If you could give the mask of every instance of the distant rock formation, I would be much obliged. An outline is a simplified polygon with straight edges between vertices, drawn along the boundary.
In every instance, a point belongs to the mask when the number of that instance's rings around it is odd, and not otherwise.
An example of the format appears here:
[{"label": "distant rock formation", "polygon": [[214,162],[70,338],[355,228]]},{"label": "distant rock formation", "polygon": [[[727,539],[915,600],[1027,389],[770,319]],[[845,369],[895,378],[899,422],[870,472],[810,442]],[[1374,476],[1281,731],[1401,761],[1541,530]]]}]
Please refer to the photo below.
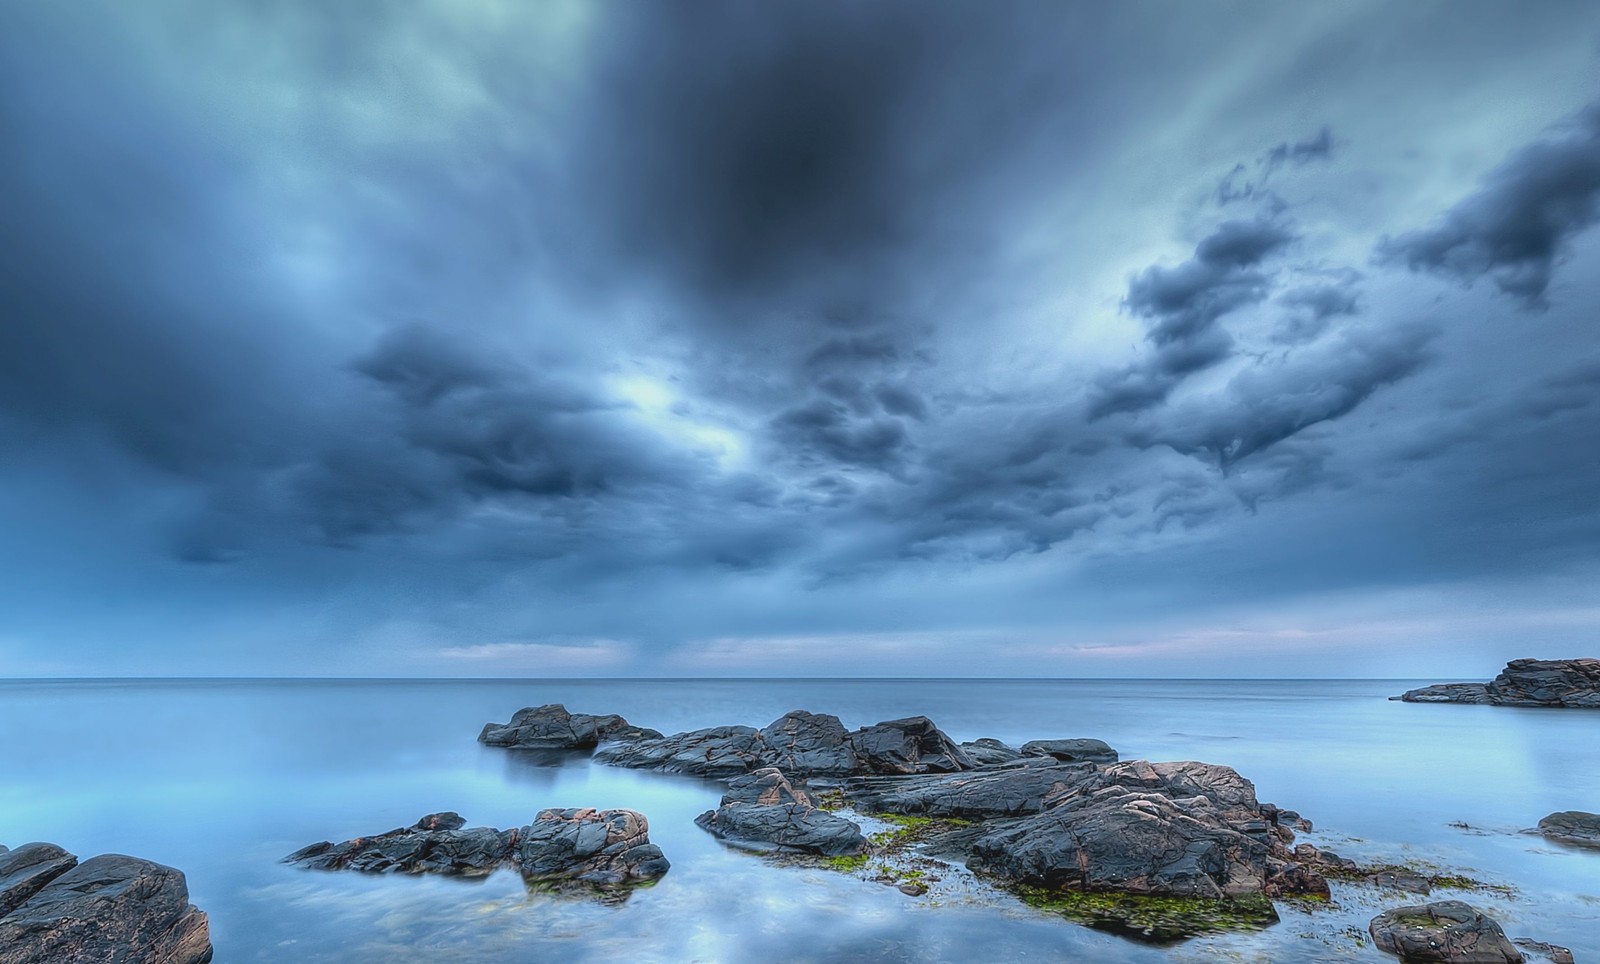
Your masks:
[{"label": "distant rock formation", "polygon": [[311,845],[284,858],[286,862],[321,870],[349,869],[366,872],[432,873],[481,878],[503,866],[514,866],[530,884],[576,883],[606,890],[656,881],[671,867],[660,849],[649,840],[647,818],[632,810],[548,809],[540,812],[531,825],[503,831],[486,827],[464,829],[465,821],[453,811],[425,816],[412,826],[336,844],[326,841]]},{"label": "distant rock formation", "polygon": [[479,734],[479,741],[490,746],[547,750],[589,750],[608,740],[656,738],[663,736],[657,731],[634,726],[619,715],[594,716],[569,713],[561,703],[520,709],[507,724],[487,723]]},{"label": "distant rock formation", "polygon": [[1556,660],[1519,659],[1511,661],[1501,673],[1488,683],[1455,683],[1437,684],[1409,691],[1393,699],[1410,702],[1486,704],[1499,706],[1600,708],[1600,659],[1579,658]]},{"label": "distant rock formation", "polygon": [[10,850],[0,845],[0,964],[104,964],[108,962],[148,962],[152,964],[207,964],[213,957],[206,914],[189,903],[186,879],[179,870],[138,858],[116,854],[101,855],[79,863],[74,855],[51,843],[32,843]]},{"label": "distant rock formation", "polygon": [[1600,814],[1578,811],[1564,811],[1550,814],[1539,821],[1538,831],[1548,838],[1562,843],[1592,848],[1600,848]]}]

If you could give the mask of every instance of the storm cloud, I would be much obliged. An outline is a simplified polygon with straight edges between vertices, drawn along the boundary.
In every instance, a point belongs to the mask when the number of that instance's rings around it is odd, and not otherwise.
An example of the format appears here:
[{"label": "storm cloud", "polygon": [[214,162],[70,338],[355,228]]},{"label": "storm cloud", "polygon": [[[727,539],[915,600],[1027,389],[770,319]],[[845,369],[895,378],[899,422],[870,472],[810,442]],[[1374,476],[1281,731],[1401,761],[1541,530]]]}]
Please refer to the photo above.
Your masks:
[{"label": "storm cloud", "polygon": [[[1419,586],[1544,586],[1581,580],[1597,546],[1596,365],[1587,231],[1600,216],[1600,110],[1572,100],[1599,14],[1451,8],[1453,41],[1439,38],[1430,8],[1165,7],[884,2],[577,4],[500,10],[430,1],[358,15],[311,3],[230,9],[177,0],[160,12],[113,4],[6,8],[0,17],[0,183],[9,198],[0,231],[0,565],[0,672],[421,672],[494,671],[496,654],[603,653],[595,671],[648,673],[759,654],[770,638],[926,638],[930,671],[1105,672],[1089,643],[1153,632],[1150,613],[1198,626],[1229,605],[1292,612],[1306,594],[1350,592],[1367,604]],[[1404,56],[1376,51],[1361,78],[1326,66],[1378,20]],[[1508,105],[1496,123],[1465,123],[1461,97]],[[1303,654],[1306,670],[1357,674],[1331,654]],[[1552,67],[1537,79],[1522,69],[1533,51]]]}]

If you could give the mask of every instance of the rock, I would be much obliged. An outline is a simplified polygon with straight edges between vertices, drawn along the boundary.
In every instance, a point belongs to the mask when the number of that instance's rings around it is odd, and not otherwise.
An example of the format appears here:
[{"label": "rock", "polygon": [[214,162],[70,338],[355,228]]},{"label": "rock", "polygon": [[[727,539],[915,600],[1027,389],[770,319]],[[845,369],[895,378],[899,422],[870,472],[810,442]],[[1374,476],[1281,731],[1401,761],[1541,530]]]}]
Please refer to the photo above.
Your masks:
[{"label": "rock", "polygon": [[793,786],[780,769],[769,766],[730,780],[726,791],[721,799],[723,805],[737,802],[766,805],[788,804],[792,803],[814,808],[815,802],[803,789]]},{"label": "rock", "polygon": [[583,750],[595,748],[601,742],[616,740],[657,739],[661,737],[660,732],[631,725],[622,716],[610,715],[597,717],[584,714],[570,714],[561,703],[521,709],[506,724],[488,723],[481,732],[478,741],[493,746],[538,749]]},{"label": "rock", "polygon": [[764,746],[758,730],[747,726],[722,726],[691,731],[661,738],[648,738],[609,745],[600,749],[593,758],[598,762],[619,766],[726,778],[770,765],[762,756]]},{"label": "rock", "polygon": [[1521,964],[1524,958],[1505,936],[1497,923],[1466,903],[1459,901],[1443,901],[1423,905],[1394,908],[1379,914],[1371,922],[1369,929],[1378,949],[1397,955],[1405,962],[1451,962],[1455,964]]},{"label": "rock", "polygon": [[1569,948],[1527,938],[1515,938],[1512,943],[1523,950],[1531,952],[1547,960],[1553,964],[1574,964],[1573,953]]},{"label": "rock", "polygon": [[1600,848],[1600,814],[1577,811],[1564,811],[1550,814],[1539,821],[1538,828],[1539,832],[1550,839],[1563,843],[1585,847]]},{"label": "rock", "polygon": [[354,870],[364,872],[432,873],[481,878],[508,864],[516,866],[528,882],[576,881],[601,887],[656,880],[670,867],[658,847],[649,842],[645,817],[630,810],[542,810],[531,825],[504,831],[486,827],[463,829],[464,821],[454,813],[429,815],[412,826],[336,844],[324,842],[305,847],[283,859],[288,862],[319,870]]},{"label": "rock", "polygon": [[837,717],[794,710],[760,730],[745,726],[712,727],[658,738],[643,738],[604,746],[595,755],[596,761],[612,765],[692,774],[723,779],[767,767],[776,767],[799,778],[867,773],[907,773],[948,772],[973,768],[958,746],[924,717],[883,722],[847,734]]},{"label": "rock", "polygon": [[1487,684],[1461,683],[1439,684],[1409,691],[1395,699],[1411,702],[1449,702],[1488,704],[1506,706],[1600,708],[1600,659],[1579,658],[1554,660],[1519,659],[1510,661],[1504,670]]},{"label": "rock", "polygon": [[703,814],[695,820],[698,825],[720,839],[768,844],[782,850],[807,852],[827,856],[845,856],[863,853],[869,845],[855,823],[831,813],[793,802],[768,805],[734,801]]},{"label": "rock", "polygon": [[1112,785],[1089,792],[1075,791],[1050,809],[984,835],[974,843],[970,868],[1033,887],[1087,891],[1110,891],[1151,896],[1217,898],[1263,893],[1269,871],[1268,862],[1273,853],[1267,841],[1234,829],[1206,803],[1187,806],[1159,793]]},{"label": "rock", "polygon": [[1266,896],[1274,898],[1290,897],[1331,898],[1331,889],[1326,879],[1316,869],[1301,863],[1292,861],[1286,862],[1274,860],[1269,862],[1269,873],[1262,888]]},{"label": "rock", "polygon": [[807,776],[846,775],[857,771],[859,763],[844,727],[837,717],[825,714],[813,714],[800,709],[786,714],[762,729],[759,734],[762,742],[761,758],[768,766]]},{"label": "rock", "polygon": [[881,722],[849,734],[850,743],[867,772],[887,774],[943,773],[974,769],[974,765],[957,745],[926,717],[918,716],[904,719]]},{"label": "rock", "polygon": [[1117,763],[1119,758],[1117,752],[1104,742],[1096,739],[1060,739],[1031,741],[1022,745],[1021,752],[1023,756],[1047,756],[1063,762]]},{"label": "rock", "polygon": [[50,882],[77,865],[76,857],[58,846],[47,843],[29,843],[11,851],[0,848],[0,918],[20,906]]},{"label": "rock", "polygon": [[975,741],[961,743],[960,748],[970,761],[980,767],[1010,763],[1022,758],[1022,752],[992,738],[983,738]]},{"label": "rock", "polygon": [[1036,762],[1052,764],[986,768],[957,774],[911,777],[865,777],[852,779],[845,787],[846,798],[869,811],[973,819],[990,819],[1040,813],[1048,796],[1061,794],[1093,777],[1094,768],[1086,765],[1062,765],[1049,758],[1038,758]]},{"label": "rock", "polygon": [[598,886],[613,886],[652,882],[661,878],[671,866],[660,849],[648,840],[648,822],[642,814],[624,809],[599,811],[589,809],[541,810],[532,825],[521,828],[514,858],[526,881],[547,883],[570,880]]},{"label": "rock", "polygon": [[206,915],[189,903],[185,875],[172,868],[129,856],[111,854],[94,857],[58,875],[19,906],[0,918],[0,964],[204,964],[213,958]]},{"label": "rock", "polygon": [[902,893],[908,896],[916,897],[925,895],[929,889],[927,885],[920,882],[913,881],[899,884],[897,889]]},{"label": "rock", "polygon": [[1326,873],[1349,875],[1359,872],[1359,866],[1356,861],[1345,858],[1333,852],[1320,849],[1311,844],[1300,844],[1293,849],[1293,856],[1296,861]]}]

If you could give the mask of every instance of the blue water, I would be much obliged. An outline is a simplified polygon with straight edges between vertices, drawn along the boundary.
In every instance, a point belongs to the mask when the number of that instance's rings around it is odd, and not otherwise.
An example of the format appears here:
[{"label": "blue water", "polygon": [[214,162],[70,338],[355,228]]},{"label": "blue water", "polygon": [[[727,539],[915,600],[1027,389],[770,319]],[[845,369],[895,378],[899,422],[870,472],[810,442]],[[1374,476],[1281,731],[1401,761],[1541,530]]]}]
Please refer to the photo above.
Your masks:
[{"label": "blue water", "polygon": [[[50,840],[80,855],[125,851],[184,869],[194,902],[209,912],[218,961],[367,962],[474,961],[887,961],[1070,960],[1125,962],[1214,960],[1305,961],[1390,960],[1342,932],[1403,899],[1335,888],[1339,909],[1309,913],[1286,910],[1284,922],[1259,934],[1207,937],[1164,949],[1136,944],[975,892],[931,901],[848,876],[782,866],[721,846],[691,823],[720,796],[717,786],[697,780],[601,767],[578,756],[556,764],[476,744],[479,728],[526,705],[563,701],[574,711],[612,712],[667,732],[723,723],[762,724],[795,707],[834,713],[850,727],[922,712],[959,740],[1098,736],[1130,759],[1194,759],[1231,765],[1255,782],[1261,799],[1299,810],[1318,824],[1311,840],[1360,859],[1427,862],[1516,888],[1515,895],[1471,894],[1513,934],[1566,944],[1583,960],[1600,960],[1600,853],[1562,849],[1521,831],[1554,809],[1600,810],[1600,713],[1387,702],[1411,681],[291,681],[0,681],[0,843]],[[387,830],[432,811],[456,809],[473,825],[518,826],[544,807],[627,807],[644,812],[674,868],[662,882],[616,907],[526,892],[517,876],[503,871],[482,882],[309,872],[279,864],[279,857],[307,843]]]}]

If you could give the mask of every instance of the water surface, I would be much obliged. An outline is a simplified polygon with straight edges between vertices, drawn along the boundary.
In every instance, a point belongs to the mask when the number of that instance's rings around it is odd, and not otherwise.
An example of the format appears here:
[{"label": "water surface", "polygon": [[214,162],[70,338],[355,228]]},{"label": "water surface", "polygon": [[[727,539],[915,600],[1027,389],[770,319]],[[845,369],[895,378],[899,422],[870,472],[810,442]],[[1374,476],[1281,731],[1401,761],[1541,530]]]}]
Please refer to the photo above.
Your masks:
[{"label": "water surface", "polygon": [[[1309,915],[1287,910],[1284,922],[1260,934],[1207,937],[1164,949],[1139,945],[973,892],[931,904],[877,884],[824,871],[782,867],[723,846],[692,825],[693,817],[716,804],[720,788],[700,780],[602,767],[576,756],[559,762],[477,745],[478,729],[526,705],[563,701],[574,712],[616,713],[666,732],[724,723],[764,724],[792,708],[835,713],[850,727],[921,712],[959,740],[1098,736],[1130,759],[1194,759],[1233,766],[1256,783],[1260,799],[1300,810],[1318,824],[1313,841],[1362,859],[1430,862],[1519,889],[1516,896],[1470,895],[1517,936],[1534,936],[1572,947],[1580,961],[1600,958],[1600,853],[1564,849],[1520,832],[1554,809],[1600,810],[1600,713],[1397,703],[1384,698],[1421,681],[680,681],[227,681],[0,681],[0,844],[50,839],[81,855],[125,851],[183,868],[195,902],[210,914],[218,961],[371,962],[475,961],[970,961],[974,960],[1199,961],[1225,956],[1260,961],[1387,960],[1338,933],[1371,917],[1371,899],[1335,891],[1345,910]],[[439,809],[459,810],[472,825],[519,826],[544,807],[626,807],[643,811],[674,868],[662,882],[617,907],[527,893],[514,872],[482,881],[309,872],[277,862],[302,844],[388,830]]]}]

